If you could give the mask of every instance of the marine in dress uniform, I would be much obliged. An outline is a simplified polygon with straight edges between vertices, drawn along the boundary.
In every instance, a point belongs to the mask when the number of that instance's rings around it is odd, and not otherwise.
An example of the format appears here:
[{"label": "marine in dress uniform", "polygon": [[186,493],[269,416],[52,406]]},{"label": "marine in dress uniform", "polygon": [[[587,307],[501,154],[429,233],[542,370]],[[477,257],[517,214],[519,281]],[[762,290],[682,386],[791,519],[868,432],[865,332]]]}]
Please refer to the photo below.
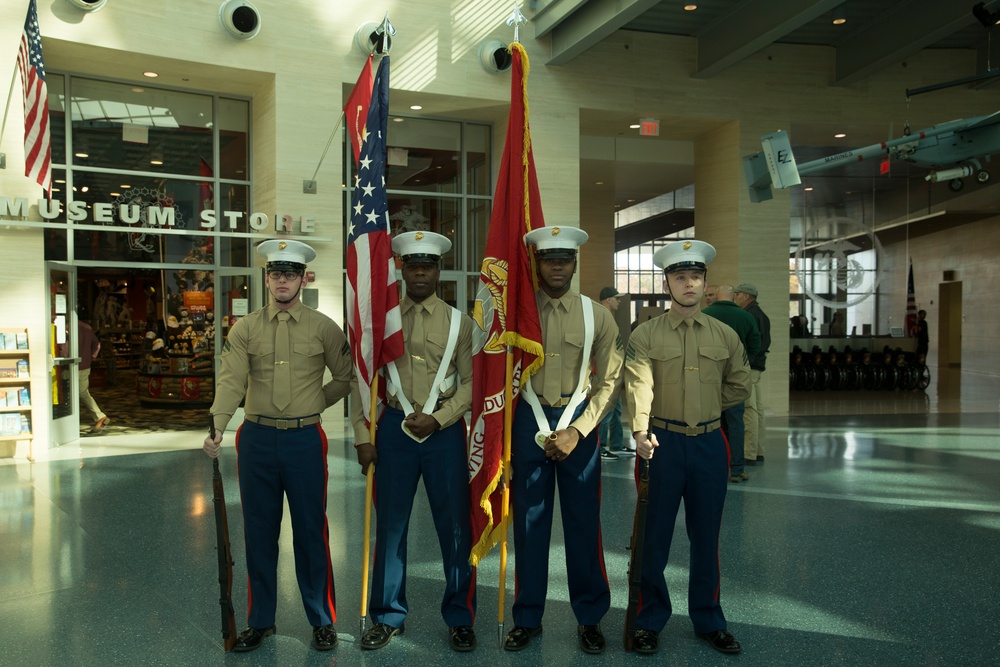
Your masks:
[{"label": "marine in dress uniform", "polygon": [[[224,345],[212,412],[216,437],[205,439],[204,450],[213,458],[219,455],[224,429],[244,397],[246,418],[236,435],[240,492],[243,510],[248,578],[248,628],[240,635],[234,651],[251,651],[276,630],[278,541],[283,509],[283,497],[287,497],[294,533],[293,547],[297,578],[306,615],[313,628],[312,647],[327,651],[337,644],[334,580],[330,554],[326,505],[328,441],[319,421],[321,412],[349,393],[353,367],[346,335],[330,318],[300,303],[300,296],[306,264],[317,255],[306,243],[292,240],[272,240],[261,243],[257,250],[266,260],[266,284],[273,300],[267,306],[242,318],[233,326]],[[332,381],[323,385],[325,369],[332,373]]]},{"label": "marine in dress uniform", "polygon": [[745,400],[749,394],[750,378],[743,347],[734,329],[700,312],[707,268],[717,251],[702,241],[689,240],[669,244],[654,254],[654,265],[665,270],[665,283],[673,301],[669,312],[641,324],[632,333],[626,353],[625,390],[639,457],[649,460],[649,491],[641,579],[641,594],[634,635],[634,650],[651,655],[658,650],[658,635],[669,619],[672,609],[664,575],[680,501],[684,501],[686,527],[691,544],[688,595],[689,614],[696,634],[724,653],[740,653],[741,646],[728,630],[720,603],[719,534],[728,482],[730,454],[720,428],[720,411]]},{"label": "marine in dress uniform", "polygon": [[[513,417],[511,494],[516,584],[512,613],[515,626],[504,639],[505,650],[522,650],[541,630],[546,597],[554,494],[558,485],[565,544],[570,603],[576,617],[581,648],[588,653],[601,653],[606,646],[599,624],[610,607],[610,592],[604,561],[600,519],[601,475],[597,429],[613,398],[623,362],[623,347],[618,327],[609,310],[569,289],[576,266],[577,249],[589,238],[584,231],[571,227],[543,227],[525,234],[525,241],[536,248],[541,289],[536,292],[543,337],[544,364],[522,391]],[[592,363],[595,377],[590,383]]]},{"label": "marine in dress uniform", "polygon": [[472,407],[472,319],[437,298],[440,259],[453,245],[447,237],[431,232],[416,231],[397,235],[392,242],[393,251],[402,257],[406,293],[400,304],[405,355],[388,366],[387,405],[378,423],[377,447],[371,445],[359,395],[355,395],[353,420],[358,459],[363,472],[375,461],[376,541],[370,611],[375,625],[362,636],[361,648],[376,649],[386,646],[394,635],[402,633],[409,606],[406,591],[407,540],[410,516],[419,479],[423,479],[442,553],[446,585],[440,611],[449,630],[451,648],[461,652],[474,650],[476,642],[473,626],[476,603],[475,570],[469,563],[472,540],[468,487],[468,455],[465,413]]}]

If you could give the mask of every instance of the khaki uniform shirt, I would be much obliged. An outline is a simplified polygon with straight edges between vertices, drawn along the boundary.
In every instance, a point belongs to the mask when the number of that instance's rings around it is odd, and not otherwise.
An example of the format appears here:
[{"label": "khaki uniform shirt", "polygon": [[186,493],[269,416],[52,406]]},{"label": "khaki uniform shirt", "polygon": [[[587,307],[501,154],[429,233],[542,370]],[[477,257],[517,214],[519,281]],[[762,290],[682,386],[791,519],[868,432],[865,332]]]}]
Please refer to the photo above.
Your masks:
[{"label": "khaki uniform shirt", "polygon": [[[412,335],[416,315],[415,302],[405,295],[400,304],[404,345],[404,355],[395,361],[402,387],[396,389],[402,391],[417,412],[421,412],[428,398],[432,383],[443,359],[453,314],[461,318],[458,338],[445,377],[457,373],[461,383],[453,383],[448,390],[439,394],[438,408],[430,413],[444,429],[460,420],[471,407],[472,397],[472,337],[474,324],[469,316],[455,311],[435,295],[431,295],[419,304],[427,311],[423,318],[424,335],[421,340],[413,340]],[[371,440],[362,410],[358,387],[355,381],[352,385],[352,418],[356,443],[367,443]],[[419,389],[415,388],[414,377],[417,373],[424,377]],[[393,396],[387,396],[389,404],[398,408],[399,404]],[[388,375],[383,371],[381,382]]]},{"label": "khaki uniform shirt", "polygon": [[[722,410],[744,401],[750,394],[750,376],[742,344],[732,328],[700,312],[693,316],[699,358],[693,361],[684,359],[684,317],[671,311],[641,324],[632,332],[626,354],[625,386],[632,431],[648,430],[650,416],[694,425],[719,419]],[[684,377],[686,373],[698,373],[698,392],[694,415],[685,414]]]},{"label": "khaki uniform shirt", "polygon": [[593,363],[590,400],[582,414],[569,425],[585,437],[598,425],[615,393],[622,366],[624,346],[620,337],[619,328],[609,310],[597,302],[589,301],[594,313],[594,337],[591,351],[592,359],[583,359],[584,336],[583,305],[579,294],[571,290],[557,299],[551,298],[539,289],[536,296],[542,330],[545,360],[539,371],[529,379],[543,406],[547,403],[544,393],[546,374],[560,373],[560,394],[566,399],[574,393],[579,383],[581,367]]},{"label": "khaki uniform shirt", "polygon": [[[272,383],[274,375],[274,350],[278,309],[273,302],[266,307],[251,313],[239,320],[230,331],[223,349],[214,402],[211,410],[216,428],[224,430],[245,394],[245,414],[277,418],[301,417],[320,413],[348,394],[354,373],[349,344],[343,330],[329,317],[298,302],[289,309],[291,317],[288,322],[291,351],[291,386],[293,394],[290,402],[283,411],[277,409],[272,402]],[[325,368],[332,372],[332,380],[324,386]]]}]

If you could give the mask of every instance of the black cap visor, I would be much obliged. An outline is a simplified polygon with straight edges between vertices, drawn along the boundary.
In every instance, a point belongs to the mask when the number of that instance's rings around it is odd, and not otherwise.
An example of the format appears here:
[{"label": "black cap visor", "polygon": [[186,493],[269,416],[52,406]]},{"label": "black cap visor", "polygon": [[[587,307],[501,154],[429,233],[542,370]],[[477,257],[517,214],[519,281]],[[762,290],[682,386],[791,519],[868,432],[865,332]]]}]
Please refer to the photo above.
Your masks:
[{"label": "black cap visor", "polygon": [[685,262],[679,262],[669,266],[664,270],[667,274],[680,271],[689,270],[696,270],[707,271],[707,266],[703,262],[687,261]]},{"label": "black cap visor", "polygon": [[539,260],[556,260],[575,261],[577,257],[577,253],[575,249],[569,248],[552,248],[554,249],[537,250],[537,256]]}]

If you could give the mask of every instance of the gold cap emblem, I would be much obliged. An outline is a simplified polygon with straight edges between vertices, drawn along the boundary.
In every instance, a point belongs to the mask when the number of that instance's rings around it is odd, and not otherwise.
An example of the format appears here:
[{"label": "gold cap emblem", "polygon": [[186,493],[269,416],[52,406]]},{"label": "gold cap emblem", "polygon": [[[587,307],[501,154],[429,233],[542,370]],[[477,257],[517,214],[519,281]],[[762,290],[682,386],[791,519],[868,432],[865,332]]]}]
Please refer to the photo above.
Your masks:
[{"label": "gold cap emblem", "polygon": [[278,243],[278,249],[280,250],[285,250],[287,247],[287,243],[283,241]]},{"label": "gold cap emblem", "polygon": [[423,239],[424,235],[423,233],[418,231],[415,235],[414,239],[419,241],[419,240]]},{"label": "gold cap emblem", "polygon": [[556,236],[560,234],[562,230],[558,227],[554,227],[551,232],[552,236]]},{"label": "gold cap emblem", "polygon": [[690,250],[693,244],[689,241],[686,241],[683,245],[682,247],[684,251]]}]

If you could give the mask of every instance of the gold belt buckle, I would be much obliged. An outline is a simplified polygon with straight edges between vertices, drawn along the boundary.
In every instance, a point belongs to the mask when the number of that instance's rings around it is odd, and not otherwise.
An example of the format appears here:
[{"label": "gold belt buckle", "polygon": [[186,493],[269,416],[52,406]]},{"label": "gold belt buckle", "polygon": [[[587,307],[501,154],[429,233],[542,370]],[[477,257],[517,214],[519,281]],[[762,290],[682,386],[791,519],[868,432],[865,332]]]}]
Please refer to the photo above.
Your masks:
[{"label": "gold belt buckle", "polygon": [[295,420],[287,419],[280,418],[275,420],[275,428],[282,430],[287,430],[289,427],[289,423]]},{"label": "gold belt buckle", "polygon": [[686,426],[684,431],[686,436],[695,436],[700,434],[704,432],[704,427],[699,425],[694,426]]}]

